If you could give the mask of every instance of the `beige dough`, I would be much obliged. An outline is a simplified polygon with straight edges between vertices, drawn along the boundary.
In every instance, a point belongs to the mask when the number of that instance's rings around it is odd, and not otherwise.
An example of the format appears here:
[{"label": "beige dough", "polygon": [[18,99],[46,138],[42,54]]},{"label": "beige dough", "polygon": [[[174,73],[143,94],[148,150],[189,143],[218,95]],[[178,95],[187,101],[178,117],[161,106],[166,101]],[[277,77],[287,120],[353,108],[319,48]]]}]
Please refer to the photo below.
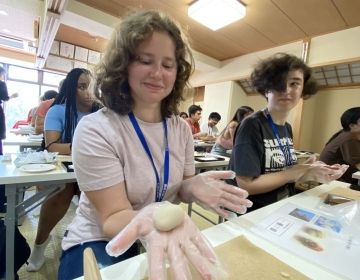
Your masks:
[{"label": "beige dough", "polygon": [[185,213],[181,207],[181,206],[169,203],[164,203],[164,204],[158,207],[154,210],[153,216],[153,220],[155,228],[160,231],[169,231],[175,228],[183,222]]}]

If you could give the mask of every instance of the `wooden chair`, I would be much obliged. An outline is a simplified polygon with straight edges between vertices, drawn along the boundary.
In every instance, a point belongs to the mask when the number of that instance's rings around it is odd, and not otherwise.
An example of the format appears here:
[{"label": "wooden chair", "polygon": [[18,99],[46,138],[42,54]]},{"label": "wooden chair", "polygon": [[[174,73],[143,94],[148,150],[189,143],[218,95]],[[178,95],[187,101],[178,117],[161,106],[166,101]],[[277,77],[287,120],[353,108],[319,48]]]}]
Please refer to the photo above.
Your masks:
[{"label": "wooden chair", "polygon": [[84,272],[84,280],[102,280],[99,268],[98,267],[96,259],[92,249],[89,247],[84,250],[83,258]]}]

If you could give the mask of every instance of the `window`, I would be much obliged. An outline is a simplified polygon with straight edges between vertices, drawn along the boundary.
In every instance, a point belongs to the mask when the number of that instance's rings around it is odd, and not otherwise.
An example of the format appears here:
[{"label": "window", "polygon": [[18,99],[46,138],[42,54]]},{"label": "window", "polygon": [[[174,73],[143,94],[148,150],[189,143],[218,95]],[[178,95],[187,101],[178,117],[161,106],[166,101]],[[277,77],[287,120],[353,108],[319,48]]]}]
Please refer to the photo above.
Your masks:
[{"label": "window", "polygon": [[[48,85],[52,85],[56,87],[56,89],[54,90],[58,91],[58,87],[60,82],[61,81],[66,78],[65,77],[64,75],[61,75],[49,72],[43,72],[43,83]],[[51,89],[53,89],[52,87]]]},{"label": "window", "polygon": [[4,103],[4,108],[7,131],[12,128],[15,123],[20,120],[27,120],[28,114],[30,110],[39,105],[40,99],[39,99],[46,91],[51,90],[59,91],[59,84],[66,76],[61,74],[18,66],[6,64],[0,62],[0,63],[7,71],[7,84],[9,95],[17,92],[19,96]]},{"label": "window", "polygon": [[30,69],[16,66],[10,65],[8,71],[8,79],[21,80],[33,82],[38,82],[38,71],[34,69]]},{"label": "window", "polygon": [[17,120],[27,120],[28,112],[39,104],[39,85],[22,82],[14,81],[9,81],[8,79],[7,84],[9,95],[14,93],[18,93],[20,95],[16,98],[14,98],[6,102],[5,112],[6,118],[6,125],[8,129],[13,127]]}]

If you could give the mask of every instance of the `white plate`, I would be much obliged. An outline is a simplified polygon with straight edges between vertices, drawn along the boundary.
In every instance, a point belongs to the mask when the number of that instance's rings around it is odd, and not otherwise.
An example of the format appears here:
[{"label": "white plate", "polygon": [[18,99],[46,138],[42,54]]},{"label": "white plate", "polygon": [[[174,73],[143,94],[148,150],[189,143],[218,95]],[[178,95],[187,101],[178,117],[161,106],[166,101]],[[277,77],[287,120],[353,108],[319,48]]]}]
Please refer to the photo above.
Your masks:
[{"label": "white plate", "polygon": [[19,166],[19,170],[20,170],[24,172],[37,173],[50,171],[56,169],[56,166],[52,164],[27,164],[20,167]]},{"label": "white plate", "polygon": [[217,161],[218,159],[218,158],[210,156],[205,156],[203,157],[197,157],[197,159],[199,159],[203,161]]},{"label": "white plate", "polygon": [[41,143],[42,141],[42,139],[30,138],[28,138],[28,141],[31,142],[37,142]]}]

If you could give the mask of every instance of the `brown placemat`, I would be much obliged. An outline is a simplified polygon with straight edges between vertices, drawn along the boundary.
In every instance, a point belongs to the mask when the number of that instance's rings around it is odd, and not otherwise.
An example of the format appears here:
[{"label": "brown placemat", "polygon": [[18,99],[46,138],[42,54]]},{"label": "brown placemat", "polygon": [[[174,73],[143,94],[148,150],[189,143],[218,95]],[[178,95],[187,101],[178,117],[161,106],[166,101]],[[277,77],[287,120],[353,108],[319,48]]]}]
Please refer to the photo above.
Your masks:
[{"label": "brown placemat", "polygon": [[[255,245],[249,241],[246,237],[242,235],[215,248],[217,254],[229,275],[229,279],[253,280],[260,279],[272,280],[287,279],[295,280],[305,279],[309,279],[304,275]],[[194,279],[200,279],[199,277]]]},{"label": "brown placemat", "polygon": [[[310,279],[301,273],[250,242],[246,237],[242,235],[215,248],[216,253],[229,275],[228,280],[235,280],[239,279],[244,280],[301,280]],[[192,267],[193,280],[200,280],[201,278],[197,272]],[[167,279],[171,279],[170,275]]]}]

